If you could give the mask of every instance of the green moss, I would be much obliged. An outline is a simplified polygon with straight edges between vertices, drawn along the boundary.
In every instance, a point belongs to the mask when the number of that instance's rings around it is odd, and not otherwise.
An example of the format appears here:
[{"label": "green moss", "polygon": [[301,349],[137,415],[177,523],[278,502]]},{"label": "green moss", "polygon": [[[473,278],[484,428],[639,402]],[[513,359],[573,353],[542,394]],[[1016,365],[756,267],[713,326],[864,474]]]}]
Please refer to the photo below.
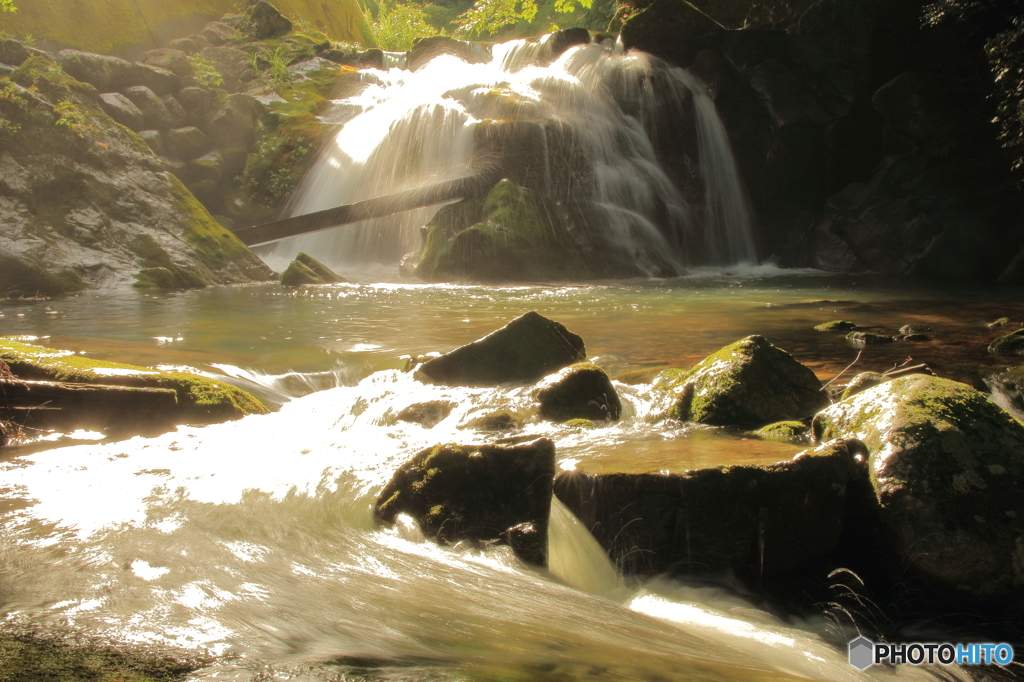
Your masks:
[{"label": "green moss", "polygon": [[799,421],[781,421],[765,426],[753,432],[754,435],[763,438],[771,438],[788,439],[797,438],[806,434],[809,429],[808,425]]},{"label": "green moss", "polygon": [[0,297],[11,298],[19,298],[43,296],[55,296],[78,292],[85,288],[85,284],[80,275],[73,270],[67,269],[51,271],[39,264],[0,254]]},{"label": "green moss", "polygon": [[194,273],[174,265],[170,265],[166,267],[157,267],[145,268],[137,272],[133,284],[134,288],[147,289],[186,290],[204,288],[208,283]]},{"label": "green moss", "polygon": [[814,329],[821,332],[834,331],[847,331],[856,329],[857,325],[851,321],[839,320],[833,320],[815,326]]},{"label": "green moss", "polygon": [[[245,391],[221,381],[186,372],[157,370],[128,364],[96,360],[66,352],[25,343],[9,338],[0,338],[0,359],[7,363],[15,375],[21,378],[141,387],[171,388],[175,390],[184,421],[194,420],[213,421],[236,418],[249,414],[262,414],[268,411],[260,401]],[[131,370],[138,373],[109,375],[94,370]]]},{"label": "green moss", "polygon": [[596,428],[596,424],[592,420],[579,418],[569,420],[563,423],[566,426],[585,429],[591,429]]},{"label": "green moss", "polygon": [[7,682],[169,682],[186,679],[190,673],[210,663],[209,659],[190,652],[176,651],[160,651],[138,645],[131,645],[108,642],[67,630],[44,629],[38,626],[20,625],[5,625],[0,631],[0,680]]},{"label": "green moss", "polygon": [[174,175],[169,175],[171,182],[171,189],[174,200],[184,212],[186,216],[183,235],[186,241],[194,247],[201,261],[211,269],[216,270],[231,262],[255,260],[255,256],[251,252],[236,236],[217,222],[203,206]]}]

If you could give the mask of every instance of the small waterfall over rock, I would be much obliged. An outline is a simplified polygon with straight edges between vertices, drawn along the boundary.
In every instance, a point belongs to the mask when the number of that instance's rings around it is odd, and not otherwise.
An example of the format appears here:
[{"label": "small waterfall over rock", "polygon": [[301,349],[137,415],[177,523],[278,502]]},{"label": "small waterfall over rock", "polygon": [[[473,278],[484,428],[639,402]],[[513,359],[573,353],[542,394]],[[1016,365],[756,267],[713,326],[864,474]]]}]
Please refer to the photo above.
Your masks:
[{"label": "small waterfall over rock", "polygon": [[[691,265],[721,265],[755,261],[750,214],[724,128],[703,85],[691,75],[642,52],[622,53],[613,46],[592,44],[573,47],[551,61],[545,38],[539,42],[515,41],[491,46],[489,61],[470,63],[451,55],[438,55],[412,71],[402,68],[362,71],[365,86],[359,94],[337,102],[330,117],[340,125],[333,141],[305,179],[287,211],[298,215],[471,175],[506,179],[526,192],[515,199],[528,202],[542,216],[540,232],[561,234],[537,247],[543,252],[566,251],[589,266],[561,268],[556,279],[582,279],[595,276],[671,276]],[[438,213],[436,205],[316,234],[290,238],[263,250],[264,256],[276,264],[304,251],[334,266],[374,263],[392,264],[425,248],[421,230]],[[509,202],[507,189],[500,200],[486,200],[459,225],[445,227],[447,239],[480,222],[493,226],[500,235],[509,228],[494,222],[493,204]]]}]

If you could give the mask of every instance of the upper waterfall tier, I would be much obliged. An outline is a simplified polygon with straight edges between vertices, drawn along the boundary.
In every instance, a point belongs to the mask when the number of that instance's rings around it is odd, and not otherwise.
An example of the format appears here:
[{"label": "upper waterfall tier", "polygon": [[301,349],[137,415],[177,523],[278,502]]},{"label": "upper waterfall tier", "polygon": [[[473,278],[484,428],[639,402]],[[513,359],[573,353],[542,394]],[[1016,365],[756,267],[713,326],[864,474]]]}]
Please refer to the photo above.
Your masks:
[{"label": "upper waterfall tier", "polygon": [[[484,174],[496,181],[506,179],[520,190],[495,192],[433,221],[438,207],[419,209],[320,233],[288,239],[273,247],[272,256],[283,260],[302,250],[332,265],[397,262],[408,254],[448,265],[419,272],[430,279],[582,279],[604,277],[677,275],[690,265],[722,265],[756,260],[750,213],[724,127],[703,84],[688,73],[642,52],[624,53],[609,44],[576,45],[551,60],[546,37],[538,41],[511,41],[457,56],[443,53],[414,67],[362,71],[364,86],[358,94],[337,102],[330,115],[339,127],[332,141],[309,173],[288,208],[294,216],[466,176]],[[486,264],[467,269],[459,260]],[[487,267],[486,261],[501,262],[502,268]],[[426,224],[432,237],[420,237]]]}]

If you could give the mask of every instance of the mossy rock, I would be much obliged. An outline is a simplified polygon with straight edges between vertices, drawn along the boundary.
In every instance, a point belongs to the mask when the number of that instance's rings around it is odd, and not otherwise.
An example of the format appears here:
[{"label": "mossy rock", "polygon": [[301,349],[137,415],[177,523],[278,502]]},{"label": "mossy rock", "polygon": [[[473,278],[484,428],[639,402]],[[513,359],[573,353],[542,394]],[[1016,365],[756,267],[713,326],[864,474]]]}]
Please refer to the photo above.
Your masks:
[{"label": "mossy rock", "polygon": [[586,355],[583,340],[560,324],[532,311],[517,318],[489,335],[422,364],[416,371],[415,377],[424,382],[455,386],[493,386],[503,384],[527,384],[535,382],[547,375],[584,359]]},{"label": "mossy rock", "polygon": [[794,439],[805,435],[809,430],[809,425],[801,421],[788,420],[773,423],[756,430],[752,434],[762,438],[775,439]]},{"label": "mossy rock", "polygon": [[844,390],[842,396],[842,401],[862,391],[877,385],[886,380],[885,376],[876,372],[863,372],[856,375],[848,384]]},{"label": "mossy rock", "polygon": [[440,445],[423,450],[401,466],[381,493],[374,509],[374,516],[380,523],[393,524],[398,514],[408,514],[415,518],[425,535],[447,544],[465,541],[484,543],[497,542],[509,544],[524,561],[545,566],[547,553],[547,531],[554,470],[555,444],[544,438],[530,443],[515,445]]},{"label": "mossy rock", "polygon": [[699,422],[712,425],[757,426],[780,421],[809,417],[830,403],[821,390],[821,383],[810,369],[798,362],[788,353],[774,346],[763,337],[754,335],[727,346],[706,358],[689,370],[667,370],[661,373],[655,383],[656,389],[662,394],[661,401],[664,408],[657,417]]},{"label": "mossy rock", "polygon": [[869,468],[882,522],[889,535],[894,551],[915,571],[931,580],[934,585],[978,596],[1007,594],[1024,587],[1024,566],[1021,539],[1024,535],[1024,500],[1019,493],[1024,482],[1024,427],[971,386],[927,375],[914,375],[887,381],[828,408],[814,417],[814,436],[820,440],[853,437],[863,440],[870,453]]},{"label": "mossy rock", "polygon": [[851,488],[868,477],[862,461],[856,459],[864,450],[856,441],[836,441],[800,453],[794,460],[766,466],[736,466],[702,469],[673,475],[612,473],[596,475],[575,471],[559,473],[554,484],[555,496],[577,516],[624,574],[646,576],[668,574],[681,577],[719,577],[726,572],[751,586],[781,580],[805,561],[824,555],[840,545]]},{"label": "mossy rock", "polygon": [[574,364],[544,379],[535,390],[535,396],[540,404],[539,412],[542,418],[558,422],[574,420],[599,421],[617,421],[621,415],[622,407],[619,397],[607,373],[596,364],[584,362]]},{"label": "mossy rock", "polygon": [[850,344],[856,347],[860,347],[868,345],[875,345],[892,343],[896,340],[892,336],[860,331],[852,331],[847,334],[846,339]]},{"label": "mossy rock", "polygon": [[856,329],[857,325],[851,321],[839,320],[833,320],[815,326],[814,329],[821,332],[838,331],[847,331]]},{"label": "mossy rock", "polygon": [[425,428],[432,428],[449,416],[458,405],[454,402],[442,400],[435,400],[406,406],[395,415],[397,420],[420,424]]},{"label": "mossy rock", "polygon": [[335,273],[315,259],[303,252],[299,252],[295,258],[281,276],[280,283],[284,286],[294,287],[298,286],[336,283],[349,281]]},{"label": "mossy rock", "polygon": [[1011,333],[997,338],[990,343],[988,347],[988,352],[993,354],[1006,355],[1024,355],[1024,329],[1019,329]]},{"label": "mossy rock", "polygon": [[85,284],[78,273],[70,269],[62,269],[55,272],[38,263],[4,254],[0,254],[0,298],[28,298],[40,296],[47,297],[79,292],[85,288]]},{"label": "mossy rock", "polygon": [[30,344],[9,338],[0,338],[0,359],[8,365],[16,377],[28,380],[47,380],[138,387],[170,388],[177,393],[179,415],[175,423],[214,423],[237,418],[251,414],[265,414],[268,410],[260,401],[245,391],[219,380],[187,372],[160,370],[127,364],[90,359],[73,353]]}]

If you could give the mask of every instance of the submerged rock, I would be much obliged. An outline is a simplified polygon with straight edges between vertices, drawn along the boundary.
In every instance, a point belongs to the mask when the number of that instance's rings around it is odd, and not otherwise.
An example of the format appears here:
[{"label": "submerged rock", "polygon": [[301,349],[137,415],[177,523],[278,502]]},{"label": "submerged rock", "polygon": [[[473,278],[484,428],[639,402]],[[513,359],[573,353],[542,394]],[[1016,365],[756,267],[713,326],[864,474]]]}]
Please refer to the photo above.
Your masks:
[{"label": "submerged rock", "polygon": [[585,359],[586,355],[583,340],[560,324],[531,311],[510,322],[505,326],[485,337],[426,362],[416,370],[416,377],[424,382],[455,386],[490,386],[502,384],[525,384],[534,383],[548,374]]},{"label": "submerged rock", "polygon": [[834,320],[814,326],[815,331],[845,331],[857,329],[857,325],[853,322],[841,320]]},{"label": "submerged rock", "polygon": [[686,421],[694,421],[714,425],[741,425],[754,426],[811,416],[830,402],[821,391],[821,383],[810,369],[801,364],[786,352],[774,346],[763,337],[754,335],[736,342],[709,356],[689,370],[667,370],[660,375],[655,386],[662,391],[667,408],[661,416]]},{"label": "submerged rock", "polygon": [[344,282],[349,281],[335,273],[315,259],[303,252],[299,252],[281,276],[280,282],[283,286],[296,287],[294,286],[325,284]]},{"label": "submerged rock", "polygon": [[800,453],[794,460],[763,467],[738,466],[696,470],[676,475],[652,474],[611,474],[595,475],[565,471],[555,479],[554,492],[594,536],[623,573],[646,576],[664,574],[719,579],[731,574],[749,584],[778,580],[804,562],[827,553],[838,545],[847,513],[848,485],[867,476],[856,457],[865,453],[857,441],[836,441]]},{"label": "submerged rock", "polygon": [[540,414],[543,418],[563,423],[571,420],[614,421],[619,419],[622,409],[620,400],[611,380],[603,369],[592,363],[576,363],[545,379],[536,390],[536,397],[540,404]]},{"label": "submerged rock", "polygon": [[856,437],[864,442],[870,453],[869,470],[879,509],[879,519],[895,552],[915,571],[945,587],[978,596],[1005,594],[1024,587],[1024,502],[1019,492],[1024,482],[1024,427],[980,393],[966,384],[924,375],[911,375],[883,383],[827,408],[814,418],[814,434],[820,440]]},{"label": "submerged rock", "polygon": [[515,445],[439,445],[422,451],[400,467],[379,497],[374,509],[374,516],[380,523],[393,524],[399,514],[408,514],[416,520],[425,535],[449,545],[462,541],[509,544],[523,561],[544,566],[547,559],[547,531],[554,474],[554,444],[549,439],[540,439],[530,443]]},{"label": "submerged rock", "polygon": [[990,343],[988,347],[988,352],[993,354],[1010,355],[1020,355],[1024,354],[1024,329],[1019,329],[1011,333],[997,338]]}]

